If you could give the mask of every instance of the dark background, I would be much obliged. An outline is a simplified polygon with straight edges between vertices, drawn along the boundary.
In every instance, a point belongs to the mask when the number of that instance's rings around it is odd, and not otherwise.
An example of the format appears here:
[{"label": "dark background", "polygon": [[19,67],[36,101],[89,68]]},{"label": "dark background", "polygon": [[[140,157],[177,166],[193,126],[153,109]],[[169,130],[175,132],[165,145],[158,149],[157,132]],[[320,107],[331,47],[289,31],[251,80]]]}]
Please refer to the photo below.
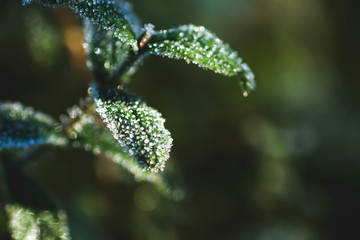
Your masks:
[{"label": "dark background", "polygon": [[[68,211],[73,239],[143,239],[166,240],[185,239],[290,240],[349,239],[358,237],[360,190],[360,127],[359,66],[359,27],[357,1],[293,0],[133,0],[134,10],[145,23],[152,22],[159,30],[190,23],[205,26],[231,45],[250,66],[256,75],[257,90],[246,98],[242,97],[236,79],[220,76],[180,61],[150,57],[138,71],[128,87],[161,112],[166,119],[166,126],[172,133],[174,144],[166,171],[172,178],[184,183],[188,194],[182,203],[163,198],[150,184],[135,182],[132,176],[107,159],[98,158],[79,150],[57,150],[27,165],[24,171],[61,202]],[[2,0],[0,6],[0,101],[18,101],[56,117],[78,102],[79,98],[85,96],[92,77],[86,66],[81,42],[83,36],[78,19],[66,8],[21,7],[20,1]],[[0,234],[5,237],[5,227],[1,225]]]}]

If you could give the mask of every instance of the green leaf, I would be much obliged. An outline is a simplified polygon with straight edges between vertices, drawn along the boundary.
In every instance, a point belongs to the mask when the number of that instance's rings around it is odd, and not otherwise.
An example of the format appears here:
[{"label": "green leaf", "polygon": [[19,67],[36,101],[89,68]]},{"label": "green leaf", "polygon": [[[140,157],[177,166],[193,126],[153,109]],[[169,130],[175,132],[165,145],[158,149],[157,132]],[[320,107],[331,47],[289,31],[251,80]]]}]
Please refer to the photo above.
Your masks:
[{"label": "green leaf", "polygon": [[5,208],[9,219],[9,228],[11,235],[14,240],[23,240],[27,239],[38,240],[46,239],[51,240],[67,240],[71,239],[67,223],[66,214],[64,211],[48,211],[50,210],[37,211],[30,208],[26,208],[19,204],[7,204]]},{"label": "green leaf", "polygon": [[142,167],[120,147],[118,141],[113,137],[111,132],[106,127],[100,117],[91,114],[82,117],[78,123],[73,129],[76,133],[76,138],[73,143],[73,147],[80,147],[95,154],[96,155],[103,154],[113,161],[121,166],[128,171],[133,174],[138,181],[147,181],[155,185],[161,193],[170,198],[178,199],[178,193],[183,191],[180,189],[174,189],[162,174],[157,174],[147,171],[143,171]]},{"label": "green leaf", "polygon": [[140,33],[140,23],[137,17],[133,14],[129,4],[120,0],[23,0],[23,6],[32,3],[37,3],[46,6],[51,6],[55,7],[64,5],[67,3],[69,8],[84,19],[89,19],[94,24],[105,30],[109,31],[121,41],[126,44],[132,47],[134,51],[138,51],[137,37]]},{"label": "green leaf", "polygon": [[35,112],[31,107],[25,107],[19,103],[0,103],[0,152],[2,149],[17,148],[25,148],[38,145],[46,144],[59,145],[63,145],[66,143],[66,139],[56,132],[54,119],[40,112]]},{"label": "green leaf", "polygon": [[19,168],[13,164],[13,159],[4,157],[1,162],[0,167],[0,175],[2,186],[3,194],[6,198],[7,202],[4,206],[8,217],[8,226],[13,240],[20,240],[31,239],[35,240],[54,239],[70,239],[69,229],[67,222],[67,217],[65,211],[58,209],[54,200],[34,181],[30,178]]},{"label": "green leaf", "polygon": [[111,72],[121,66],[124,62],[128,55],[129,51],[129,46],[125,44],[115,37],[114,37],[112,33],[106,30],[99,29],[93,24],[89,21],[85,21],[85,26],[84,30],[85,36],[83,46],[88,56],[88,66],[92,71],[95,77],[98,82],[104,82],[109,76]]},{"label": "green leaf", "polygon": [[100,27],[113,33],[119,40],[128,45],[131,46],[134,51],[138,51],[137,39],[137,35],[140,31],[139,24],[137,18],[132,14],[131,9],[127,3],[120,1],[114,0],[110,1],[104,0],[69,0],[68,4],[69,8],[73,9],[75,13],[86,19],[88,19],[94,24]]},{"label": "green leaf", "polygon": [[240,85],[245,95],[255,88],[254,76],[247,64],[243,63],[237,52],[233,50],[213,33],[201,26],[188,25],[184,25],[177,28],[166,30],[157,31],[153,33],[144,51],[150,54],[166,57],[185,60],[186,62],[195,64],[203,68],[208,69],[220,74],[228,76],[237,76],[240,80]]},{"label": "green leaf", "polygon": [[165,168],[165,163],[169,157],[169,153],[172,145],[172,139],[168,130],[164,126],[165,120],[158,111],[148,106],[142,101],[134,95],[130,94],[123,90],[104,86],[98,86],[94,84],[91,87],[92,96],[96,106],[96,110],[112,133],[114,138],[117,139],[120,145],[139,165],[144,170],[155,172],[161,171]]}]

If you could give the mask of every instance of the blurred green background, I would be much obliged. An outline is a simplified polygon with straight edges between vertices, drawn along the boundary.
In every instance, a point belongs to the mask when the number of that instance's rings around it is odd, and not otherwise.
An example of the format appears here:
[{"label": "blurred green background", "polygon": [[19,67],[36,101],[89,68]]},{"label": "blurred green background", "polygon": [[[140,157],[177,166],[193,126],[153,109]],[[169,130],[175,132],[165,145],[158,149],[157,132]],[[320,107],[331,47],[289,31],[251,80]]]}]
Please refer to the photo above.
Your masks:
[{"label": "blurred green background", "polygon": [[[152,240],[215,239],[254,240],[294,240],[351,239],[358,235],[360,191],[360,111],[359,78],[358,67],[360,34],[355,1],[290,0],[132,0],[133,8],[144,23],[152,22],[159,30],[189,23],[205,26],[231,45],[250,66],[256,75],[257,90],[245,99],[242,95],[236,80],[204,71],[180,61],[150,57],[133,78],[128,87],[161,112],[167,120],[166,126],[172,133],[174,144],[166,172],[186,187],[187,194],[183,203],[165,199],[149,184],[135,182],[132,176],[110,161],[79,150],[57,150],[27,165],[24,171],[49,192],[60,200],[68,211],[74,240],[98,240],[139,239]],[[21,7],[21,1],[3,0],[0,5],[0,101],[18,101],[57,117],[86,95],[88,85],[92,80],[91,73],[87,70],[81,45],[83,36],[80,21],[66,8]],[[0,226],[1,237],[5,238],[5,226]]]}]

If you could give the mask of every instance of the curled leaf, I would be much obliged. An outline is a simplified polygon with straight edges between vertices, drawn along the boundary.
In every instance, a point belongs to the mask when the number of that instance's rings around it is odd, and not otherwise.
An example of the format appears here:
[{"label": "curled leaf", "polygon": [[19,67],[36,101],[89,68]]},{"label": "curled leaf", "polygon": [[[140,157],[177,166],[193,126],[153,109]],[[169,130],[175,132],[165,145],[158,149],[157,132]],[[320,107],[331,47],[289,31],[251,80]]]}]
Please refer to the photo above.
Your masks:
[{"label": "curled leaf", "polygon": [[0,103],[0,150],[7,148],[26,148],[32,146],[44,144],[62,145],[66,143],[66,139],[57,133],[54,127],[55,122],[51,117],[40,112],[35,112],[31,107],[25,107],[19,103]]},{"label": "curled leaf", "polygon": [[165,57],[185,60],[188,63],[196,64],[200,67],[211,70],[217,73],[228,76],[238,76],[240,80],[240,84],[244,94],[255,89],[254,76],[247,64],[242,63],[242,59],[238,56],[237,52],[233,50],[213,33],[201,26],[188,25],[184,25],[177,28],[166,30],[155,31],[147,44],[147,48],[145,51],[149,54]]},{"label": "curled leaf", "polygon": [[172,139],[169,131],[164,126],[165,120],[159,112],[148,106],[141,100],[134,95],[128,93],[121,89],[117,89],[105,86],[98,86],[94,84],[91,87],[92,95],[96,106],[96,110],[112,133],[114,138],[117,139],[120,145],[144,170],[148,170],[154,172],[162,171],[165,167],[165,163],[169,157],[169,153],[172,145]]}]

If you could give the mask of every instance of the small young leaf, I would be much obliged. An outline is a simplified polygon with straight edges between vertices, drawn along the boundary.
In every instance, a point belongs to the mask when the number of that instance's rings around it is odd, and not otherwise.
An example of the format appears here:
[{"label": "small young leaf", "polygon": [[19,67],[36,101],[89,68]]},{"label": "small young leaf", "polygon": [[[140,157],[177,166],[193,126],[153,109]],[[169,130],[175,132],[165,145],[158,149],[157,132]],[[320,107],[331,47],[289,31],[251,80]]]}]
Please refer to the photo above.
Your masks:
[{"label": "small young leaf", "polygon": [[138,50],[137,42],[136,38],[140,30],[137,18],[131,13],[131,9],[127,3],[117,0],[69,0],[68,4],[69,8],[73,9],[77,14],[84,18],[91,20],[91,22],[100,27],[111,32],[122,42],[131,46],[134,51]]},{"label": "small young leaf", "polygon": [[60,210],[61,211],[51,210],[53,211],[45,210],[39,211],[29,208],[24,207],[19,204],[7,204],[5,208],[9,219],[9,228],[11,235],[14,240],[22,240],[26,239],[39,240],[45,239],[60,240],[67,240],[71,239],[68,226],[65,212]]},{"label": "small young leaf", "polygon": [[88,56],[88,66],[92,71],[95,77],[98,82],[104,82],[109,76],[112,71],[122,65],[128,55],[129,49],[128,45],[125,44],[115,37],[114,37],[112,33],[108,31],[103,29],[99,29],[93,24],[88,20],[86,20],[84,29],[85,37],[84,41],[83,46]]},{"label": "small young leaf", "polygon": [[5,148],[25,148],[36,145],[47,144],[62,145],[66,143],[66,139],[61,136],[62,135],[57,134],[54,128],[54,120],[50,117],[40,112],[35,112],[32,108],[23,106],[19,103],[0,103],[0,151]]},{"label": "small young leaf", "polygon": [[123,149],[145,170],[149,170],[153,172],[157,172],[164,169],[166,160],[169,158],[169,154],[172,144],[172,139],[168,130],[164,126],[165,121],[159,112],[152,108],[135,96],[121,89],[117,89],[104,86],[98,86],[93,83],[91,90],[97,111],[112,133],[114,138],[117,139]]},{"label": "small young leaf", "polygon": [[65,5],[67,1],[68,0],[23,0],[23,5],[28,5],[26,4],[34,3],[41,4],[45,6],[51,6],[55,7]]},{"label": "small young leaf", "polygon": [[182,59],[189,63],[195,64],[203,68],[211,70],[217,73],[229,76],[233,76],[238,75],[240,80],[240,84],[246,96],[248,91],[252,91],[255,87],[254,76],[249,68],[247,64],[243,63],[237,52],[233,50],[213,33],[201,26],[188,25],[184,25],[177,28],[166,30],[161,30],[154,33],[147,44],[147,48],[144,50],[149,54],[178,59]]}]

